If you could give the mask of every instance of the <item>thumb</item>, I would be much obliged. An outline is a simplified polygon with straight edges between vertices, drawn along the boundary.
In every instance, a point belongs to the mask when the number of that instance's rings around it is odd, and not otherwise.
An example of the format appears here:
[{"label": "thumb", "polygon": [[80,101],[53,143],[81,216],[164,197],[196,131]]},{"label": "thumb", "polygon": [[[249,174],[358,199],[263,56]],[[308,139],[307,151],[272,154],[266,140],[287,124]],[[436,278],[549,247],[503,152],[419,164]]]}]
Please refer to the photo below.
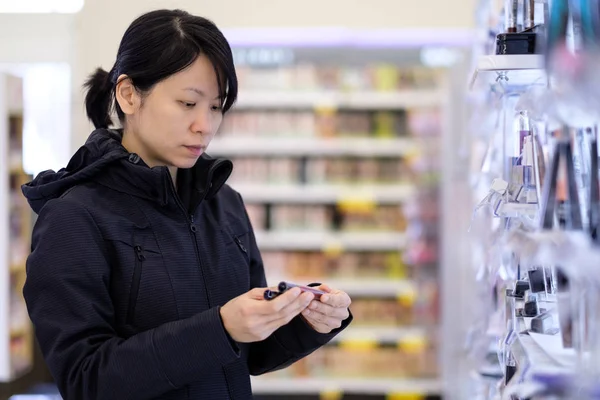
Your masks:
[{"label": "thumb", "polygon": [[334,290],[331,287],[325,284],[321,284],[318,288],[318,289],[328,293],[330,293]]}]

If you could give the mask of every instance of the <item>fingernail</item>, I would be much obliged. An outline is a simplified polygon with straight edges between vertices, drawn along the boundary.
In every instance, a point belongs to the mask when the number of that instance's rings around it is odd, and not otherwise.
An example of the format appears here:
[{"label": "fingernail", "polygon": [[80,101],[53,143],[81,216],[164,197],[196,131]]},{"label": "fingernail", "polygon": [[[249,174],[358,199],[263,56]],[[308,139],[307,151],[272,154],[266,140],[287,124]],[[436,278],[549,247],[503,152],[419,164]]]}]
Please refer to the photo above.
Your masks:
[{"label": "fingernail", "polygon": [[302,293],[302,291],[298,288],[294,288],[291,290],[295,293],[292,294],[296,297],[300,296]]},{"label": "fingernail", "polygon": [[314,310],[317,306],[317,304],[313,302],[314,303],[311,303],[309,307]]},{"label": "fingernail", "polygon": [[310,310],[307,309],[303,311],[303,315],[304,315],[306,316],[310,314]]},{"label": "fingernail", "polygon": [[329,300],[329,296],[325,295],[322,295],[320,299],[323,302],[327,302]]}]

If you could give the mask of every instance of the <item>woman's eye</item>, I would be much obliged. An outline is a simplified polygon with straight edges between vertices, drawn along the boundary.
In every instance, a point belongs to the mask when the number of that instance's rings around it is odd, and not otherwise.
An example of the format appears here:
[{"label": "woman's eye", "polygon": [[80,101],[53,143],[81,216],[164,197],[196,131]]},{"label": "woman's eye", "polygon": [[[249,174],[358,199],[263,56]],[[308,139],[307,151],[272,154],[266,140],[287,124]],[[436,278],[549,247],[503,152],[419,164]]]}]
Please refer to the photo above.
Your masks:
[{"label": "woman's eye", "polygon": [[188,108],[192,108],[197,104],[195,103],[187,102],[183,101],[180,102],[184,107]]},{"label": "woman's eye", "polygon": [[213,106],[212,105],[211,110],[216,112],[217,111],[221,111],[222,109],[222,107],[220,106]]}]

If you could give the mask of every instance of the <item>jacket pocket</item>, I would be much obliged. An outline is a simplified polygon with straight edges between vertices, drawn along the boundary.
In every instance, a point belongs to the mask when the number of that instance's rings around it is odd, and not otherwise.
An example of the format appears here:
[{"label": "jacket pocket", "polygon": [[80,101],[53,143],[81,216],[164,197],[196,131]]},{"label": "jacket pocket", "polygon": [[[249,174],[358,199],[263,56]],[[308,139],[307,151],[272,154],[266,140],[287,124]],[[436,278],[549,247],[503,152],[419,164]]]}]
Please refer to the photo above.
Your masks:
[{"label": "jacket pocket", "polygon": [[133,322],[139,291],[140,285],[143,269],[143,264],[145,260],[144,249],[139,245],[134,245],[135,259],[135,263],[132,280],[130,291],[127,314],[126,319],[126,324],[130,324]]},{"label": "jacket pocket", "polygon": [[238,248],[242,253],[242,254],[247,262],[249,261],[249,257],[248,250],[244,244],[243,245],[242,241],[239,236],[237,236],[234,234],[232,234],[233,239],[236,244]]}]

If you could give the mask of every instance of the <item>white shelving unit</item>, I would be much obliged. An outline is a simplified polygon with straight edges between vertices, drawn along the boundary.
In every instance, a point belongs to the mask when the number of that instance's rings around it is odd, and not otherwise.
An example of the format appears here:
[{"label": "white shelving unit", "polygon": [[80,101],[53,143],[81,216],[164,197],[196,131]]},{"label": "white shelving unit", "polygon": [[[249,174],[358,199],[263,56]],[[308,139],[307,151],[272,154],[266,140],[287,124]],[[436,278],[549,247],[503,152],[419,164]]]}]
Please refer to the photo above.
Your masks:
[{"label": "white shelving unit", "polygon": [[22,126],[23,116],[22,83],[20,78],[0,72],[0,152],[2,161],[0,165],[0,253],[3,257],[0,261],[0,382],[10,382],[27,373],[33,367],[33,331],[22,295],[22,289],[25,278],[25,263],[28,252],[31,232],[31,213],[24,197],[20,195],[20,186],[29,179],[23,171],[21,152],[22,152]]},{"label": "white shelving unit", "polygon": [[347,201],[366,202],[381,204],[399,204],[409,200],[414,193],[414,188],[411,184],[399,185],[337,185],[333,184],[327,185],[285,185],[235,184],[231,186],[239,192],[247,203],[261,203],[312,204],[329,204]]},{"label": "white shelving unit", "polygon": [[237,109],[256,109],[273,108],[277,109],[330,107],[348,109],[373,110],[392,110],[421,107],[427,107],[439,105],[443,94],[436,90],[406,90],[398,92],[396,91],[387,93],[377,92],[337,92],[319,91],[315,92],[309,91],[254,91],[240,92],[236,105]]},{"label": "white shelving unit", "polygon": [[[332,287],[337,288],[342,288],[351,296],[357,297],[394,298],[400,298],[404,296],[408,296],[412,298],[416,295],[416,286],[413,281],[409,280],[364,279],[359,280],[355,279],[327,279],[326,283]],[[307,278],[302,281],[311,282],[318,282],[323,279],[311,278]],[[285,280],[285,277],[274,277],[273,283],[281,280]],[[415,327],[407,327],[412,329]]]},{"label": "white shelving unit", "polygon": [[506,73],[508,81],[511,85],[531,85],[537,83],[545,83],[546,75],[544,69],[544,59],[543,55],[533,54],[535,55],[493,55],[481,56],[478,60],[472,75],[470,87],[472,89],[478,79],[485,79],[489,81],[495,81],[499,73]]},{"label": "white shelving unit", "polygon": [[[436,111],[444,107],[447,95],[437,70],[424,73],[417,50],[400,48],[395,55],[383,50],[376,55],[369,49],[336,49],[349,62],[341,67],[337,57],[317,49],[298,49],[291,64],[273,66],[241,64],[240,92],[230,120],[224,124],[225,130],[211,144],[207,151],[212,156],[240,159],[238,174],[229,182],[251,208],[257,243],[261,251],[272,253],[269,261],[283,264],[266,267],[268,281],[272,284],[282,279],[324,283],[347,292],[353,299],[358,314],[369,307],[382,307],[381,325],[365,326],[359,322],[337,337],[319,358],[292,367],[281,376],[253,378],[253,393],[277,400],[304,393],[310,399],[332,394],[358,394],[374,400],[396,395],[440,395],[441,384],[439,380],[403,378],[410,376],[433,376],[432,328],[425,329],[435,320],[434,311],[427,314],[425,299],[417,305],[419,283],[402,256],[412,237],[406,227],[410,222],[405,207],[419,195],[413,179],[422,172],[411,162],[424,153],[424,143],[440,138],[430,127],[438,124]],[[398,379],[353,378],[353,374],[338,367],[339,374],[348,378],[337,377],[328,363],[337,357],[350,357],[359,370],[368,354],[346,354],[344,344],[371,341],[379,357],[401,357],[410,340],[422,342],[422,346],[415,345],[410,356],[421,357],[422,364],[396,366],[383,375],[398,374]],[[284,268],[304,257],[318,260],[310,272],[319,277],[302,276],[301,267],[293,272]],[[346,266],[360,272],[328,272],[326,263],[336,264],[343,271]],[[324,368],[331,376],[305,378],[316,369]],[[313,179],[309,176],[316,160],[320,176]],[[359,170],[360,178],[346,176],[345,171]],[[429,320],[419,321],[418,312],[428,315]],[[399,314],[412,312],[416,315],[405,319]],[[360,277],[361,271],[376,278]],[[254,90],[262,85],[274,89]],[[273,173],[281,164],[282,174]],[[431,291],[422,295],[434,299]],[[325,225],[332,230],[317,230]],[[366,271],[372,264],[374,271]]]},{"label": "white shelving unit", "polygon": [[346,233],[291,231],[275,231],[265,232],[257,231],[255,233],[258,245],[263,250],[302,250],[307,251],[312,250],[316,251],[341,249],[345,251],[390,251],[399,250],[403,248],[405,244],[405,235],[400,233],[378,232],[366,232]]},{"label": "white shelving unit", "polygon": [[389,398],[405,396],[409,398],[430,395],[440,395],[442,386],[440,380],[420,379],[349,379],[327,378],[296,378],[292,379],[253,377],[252,382],[253,391],[257,394],[279,394],[283,395],[302,394],[315,394],[324,396],[344,393],[362,395],[383,395]]},{"label": "white shelving unit", "polygon": [[426,329],[419,327],[381,327],[357,327],[349,328],[334,338],[333,342],[336,343],[348,341],[353,342],[369,342],[395,344],[405,340],[422,339],[427,337],[428,333]]},{"label": "white shelving unit", "polygon": [[354,138],[322,138],[271,137],[241,138],[237,137],[231,138],[216,138],[210,145],[207,153],[217,156],[221,155],[236,156],[280,156],[284,157],[317,156],[388,157],[397,157],[411,154],[416,150],[417,146],[414,139],[408,138],[384,139]]}]

